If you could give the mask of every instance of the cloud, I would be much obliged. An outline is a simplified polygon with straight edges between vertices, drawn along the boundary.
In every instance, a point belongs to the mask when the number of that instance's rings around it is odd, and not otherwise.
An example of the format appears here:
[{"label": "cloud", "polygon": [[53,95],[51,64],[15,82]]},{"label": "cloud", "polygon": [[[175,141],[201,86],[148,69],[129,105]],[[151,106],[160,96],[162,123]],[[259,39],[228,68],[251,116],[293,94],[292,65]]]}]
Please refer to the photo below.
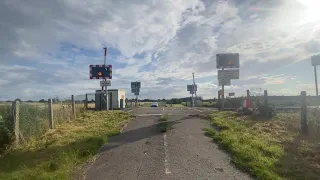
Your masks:
[{"label": "cloud", "polygon": [[[232,80],[232,86],[226,89],[241,94],[249,87],[269,87],[278,86],[279,91],[289,85],[292,72],[275,72],[293,63],[307,61],[311,55],[320,51],[320,32],[319,19],[309,17],[314,7],[299,1],[288,0],[274,1],[263,1],[247,0],[240,3],[235,0],[222,1],[194,0],[175,1],[167,0],[160,1],[140,0],[125,1],[119,0],[105,1],[101,0],[91,1],[66,0],[48,1],[40,1],[32,0],[27,2],[20,0],[0,1],[0,34],[2,38],[0,44],[0,51],[2,55],[0,59],[0,85],[2,86],[1,99],[11,99],[17,96],[23,99],[33,99],[48,98],[57,96],[67,97],[73,94],[81,94],[99,89],[99,80],[88,80],[89,64],[101,64],[103,60],[103,47],[108,46],[107,62],[113,65],[113,73],[112,87],[125,89],[130,96],[130,81],[142,81],[141,97],[160,97],[189,96],[186,87],[195,72],[199,86],[199,95],[206,97],[216,96],[217,88],[215,58],[215,53],[236,52],[240,53],[240,80]],[[307,77],[296,77],[302,84]]]}]

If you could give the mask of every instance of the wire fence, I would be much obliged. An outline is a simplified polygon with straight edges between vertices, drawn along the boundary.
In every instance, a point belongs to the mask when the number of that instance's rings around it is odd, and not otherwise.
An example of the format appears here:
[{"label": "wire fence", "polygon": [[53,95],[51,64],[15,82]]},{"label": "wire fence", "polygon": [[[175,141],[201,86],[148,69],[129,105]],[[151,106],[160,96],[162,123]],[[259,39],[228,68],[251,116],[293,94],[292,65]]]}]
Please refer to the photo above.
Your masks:
[{"label": "wire fence", "polygon": [[[304,133],[308,133],[313,134],[320,137],[320,96],[307,96],[306,92],[302,90],[301,95],[297,96],[269,96],[266,89],[263,94],[251,92],[247,89],[247,97],[225,98],[225,110],[233,110],[242,108],[246,107],[246,98],[248,97],[250,100],[250,108],[254,111],[268,111],[263,113],[259,112],[261,114],[272,114],[280,116],[285,116],[289,119],[293,118],[297,119],[295,126],[299,127]],[[221,106],[221,101],[217,103]]]},{"label": "wire fence", "polygon": [[85,111],[85,103],[81,101],[75,101],[72,95],[71,100],[61,101],[53,101],[50,99],[47,101],[42,100],[42,102],[27,102],[15,101],[11,103],[0,103],[0,153],[8,147],[14,138],[14,142],[18,145],[31,139],[32,138],[38,138],[42,136],[45,132],[64,122],[69,122],[75,119],[77,115],[79,115]]}]

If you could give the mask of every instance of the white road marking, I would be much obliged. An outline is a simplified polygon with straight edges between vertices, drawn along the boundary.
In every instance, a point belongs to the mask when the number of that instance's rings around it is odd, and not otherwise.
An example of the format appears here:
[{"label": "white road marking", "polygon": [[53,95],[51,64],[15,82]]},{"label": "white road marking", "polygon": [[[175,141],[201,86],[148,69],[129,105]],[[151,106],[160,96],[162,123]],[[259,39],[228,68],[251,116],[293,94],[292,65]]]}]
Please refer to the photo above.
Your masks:
[{"label": "white road marking", "polygon": [[196,109],[195,108],[196,111],[203,112],[203,111]]},{"label": "white road marking", "polygon": [[141,115],[137,115],[140,116],[162,116],[164,114],[139,114]]},{"label": "white road marking", "polygon": [[171,174],[171,172],[169,168],[169,158],[168,149],[167,136],[165,132],[163,136],[164,142],[165,158],[164,158],[165,174]]}]

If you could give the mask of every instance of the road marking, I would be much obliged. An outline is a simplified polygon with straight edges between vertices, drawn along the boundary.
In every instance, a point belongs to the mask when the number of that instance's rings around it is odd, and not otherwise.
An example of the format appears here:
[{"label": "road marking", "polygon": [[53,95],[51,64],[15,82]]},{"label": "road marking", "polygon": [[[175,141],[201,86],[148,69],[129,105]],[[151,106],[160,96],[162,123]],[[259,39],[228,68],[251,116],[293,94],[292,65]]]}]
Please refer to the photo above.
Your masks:
[{"label": "road marking", "polygon": [[141,115],[137,115],[140,116],[162,116],[164,114],[139,114]]},{"label": "road marking", "polygon": [[163,136],[164,142],[165,158],[164,158],[165,174],[171,174],[171,172],[169,168],[169,156],[167,146],[168,148],[167,137],[166,133],[165,132]]},{"label": "road marking", "polygon": [[203,112],[203,111],[196,109],[195,108],[196,111]]}]

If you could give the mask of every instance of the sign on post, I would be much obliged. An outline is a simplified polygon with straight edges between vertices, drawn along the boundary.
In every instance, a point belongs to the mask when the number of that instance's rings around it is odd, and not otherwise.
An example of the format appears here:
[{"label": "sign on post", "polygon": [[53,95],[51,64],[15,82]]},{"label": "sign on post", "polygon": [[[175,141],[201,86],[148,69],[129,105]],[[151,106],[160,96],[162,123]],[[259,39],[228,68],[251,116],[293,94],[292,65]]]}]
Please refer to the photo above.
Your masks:
[{"label": "sign on post", "polygon": [[194,86],[193,84],[191,85],[187,85],[187,91],[188,91],[192,92],[190,91],[194,92],[197,91],[197,85]]},{"label": "sign on post", "polygon": [[136,96],[138,94],[139,95],[140,90],[141,86],[141,82],[131,82],[131,92],[135,94]]},{"label": "sign on post", "polygon": [[238,68],[240,67],[239,62],[239,53],[227,53],[225,54],[216,54],[216,67],[217,69],[226,68]]},{"label": "sign on post", "polygon": [[89,65],[90,80],[91,79],[112,79],[112,65]]},{"label": "sign on post", "polygon": [[111,81],[109,80],[105,80],[107,81],[100,81],[100,86],[103,87],[107,86],[111,86]]},{"label": "sign on post", "polygon": [[230,98],[231,96],[235,96],[235,93],[229,93]]},{"label": "sign on post", "polygon": [[316,66],[320,65],[320,54],[316,55],[313,55],[311,58],[311,62],[312,66]]},{"label": "sign on post", "polygon": [[218,79],[219,83],[219,86],[230,86],[231,84],[231,80],[226,78],[222,79]]},{"label": "sign on post", "polygon": [[230,69],[228,70],[218,70],[218,79],[239,79],[239,69]]}]

